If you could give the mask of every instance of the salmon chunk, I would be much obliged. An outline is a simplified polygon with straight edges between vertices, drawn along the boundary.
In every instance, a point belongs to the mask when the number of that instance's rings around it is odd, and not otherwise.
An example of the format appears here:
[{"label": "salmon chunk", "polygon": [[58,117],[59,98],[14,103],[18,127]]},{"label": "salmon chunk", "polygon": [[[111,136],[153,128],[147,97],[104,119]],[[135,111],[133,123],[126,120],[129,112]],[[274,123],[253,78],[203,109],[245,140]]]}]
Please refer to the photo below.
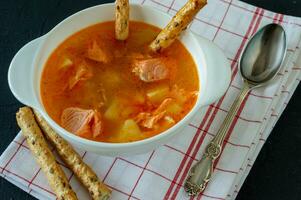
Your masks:
[{"label": "salmon chunk", "polygon": [[94,112],[94,116],[91,128],[93,138],[97,137],[99,135],[103,132],[103,125],[101,119],[101,114],[99,112],[95,111]]},{"label": "salmon chunk", "polygon": [[193,91],[189,92],[184,90],[184,89],[179,87],[178,85],[174,85],[171,90],[170,96],[175,99],[178,103],[183,104],[189,100],[193,99],[198,96],[198,91]]},{"label": "salmon chunk", "polygon": [[87,80],[93,76],[92,72],[91,72],[85,64],[81,64],[76,68],[75,75],[71,77],[70,76],[69,83],[69,87],[70,91],[72,89],[81,81]]},{"label": "salmon chunk", "polygon": [[143,81],[146,82],[152,82],[162,80],[168,78],[169,72],[169,71],[163,60],[164,59],[156,58],[151,58],[153,59],[139,60],[135,60],[134,63],[134,67],[132,71],[133,72]]},{"label": "salmon chunk", "polygon": [[99,135],[103,132],[103,127],[101,119],[101,116],[99,112],[89,109],[84,109],[73,107],[69,107],[71,108],[66,108],[63,112],[61,116],[61,121],[62,127],[68,131],[80,136],[88,135],[92,134],[93,138],[97,137]]},{"label": "salmon chunk", "polygon": [[110,54],[102,48],[101,48],[99,44],[94,40],[89,46],[87,52],[87,58],[89,58],[89,59],[97,62],[106,63],[110,62],[111,58]]},{"label": "salmon chunk", "polygon": [[154,111],[155,114],[160,113],[166,111],[167,107],[174,101],[172,98],[168,98],[164,99],[157,109]]},{"label": "salmon chunk", "polygon": [[154,128],[155,124],[164,117],[165,113],[166,112],[157,113],[159,114],[154,114],[143,112],[141,113],[139,113],[136,118],[136,122],[143,127],[151,129]]},{"label": "salmon chunk", "polygon": [[159,121],[164,118],[166,113],[166,109],[173,101],[173,99],[169,98],[168,98],[164,100],[157,109],[150,113],[148,112],[142,112],[137,115],[135,119],[137,123],[143,127],[151,129],[154,128],[155,124]]}]

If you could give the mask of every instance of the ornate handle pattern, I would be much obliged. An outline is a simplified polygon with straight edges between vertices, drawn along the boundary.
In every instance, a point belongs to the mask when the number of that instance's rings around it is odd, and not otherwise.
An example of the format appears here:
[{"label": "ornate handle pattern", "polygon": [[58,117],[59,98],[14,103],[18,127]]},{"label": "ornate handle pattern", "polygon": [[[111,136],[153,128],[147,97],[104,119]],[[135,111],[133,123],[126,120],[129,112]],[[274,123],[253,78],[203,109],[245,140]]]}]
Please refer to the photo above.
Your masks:
[{"label": "ornate handle pattern", "polygon": [[210,180],[213,172],[213,168],[215,160],[219,157],[222,149],[222,145],[227,134],[231,124],[239,109],[243,101],[250,90],[249,84],[246,81],[239,95],[234,102],[231,107],[224,121],[216,135],[209,144],[206,148],[205,152],[201,160],[196,163],[191,169],[187,179],[184,185],[185,190],[189,196],[196,196],[206,188],[207,184]]}]

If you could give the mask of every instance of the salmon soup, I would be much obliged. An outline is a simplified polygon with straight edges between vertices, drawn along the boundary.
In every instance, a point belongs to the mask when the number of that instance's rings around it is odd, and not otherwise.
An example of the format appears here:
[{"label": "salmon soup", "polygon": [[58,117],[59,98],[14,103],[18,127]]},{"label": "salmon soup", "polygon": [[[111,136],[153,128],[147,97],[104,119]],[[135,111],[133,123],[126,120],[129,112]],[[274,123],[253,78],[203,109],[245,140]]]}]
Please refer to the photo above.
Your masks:
[{"label": "salmon soup", "polygon": [[183,118],[192,108],[196,102],[199,87],[199,83],[196,65],[191,55],[178,39],[170,47],[159,53],[150,53],[148,46],[160,31],[159,28],[140,22],[130,22],[130,35],[126,41],[119,41],[115,40],[114,21],[109,22],[100,23],[84,29],[71,36],[55,49],[49,58],[44,68],[41,79],[41,96],[44,107],[52,119],[66,130],[81,137],[96,141],[116,143],[136,141],[151,137],[165,131]]}]

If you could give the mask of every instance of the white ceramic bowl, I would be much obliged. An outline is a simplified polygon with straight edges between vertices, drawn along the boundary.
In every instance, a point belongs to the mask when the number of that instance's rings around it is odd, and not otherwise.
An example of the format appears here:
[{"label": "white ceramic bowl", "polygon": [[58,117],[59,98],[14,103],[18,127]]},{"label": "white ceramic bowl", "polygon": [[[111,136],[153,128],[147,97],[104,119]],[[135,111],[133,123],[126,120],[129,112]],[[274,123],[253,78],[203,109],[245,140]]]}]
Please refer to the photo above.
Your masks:
[{"label": "white ceramic bowl", "polygon": [[[170,140],[170,138],[180,134],[183,127],[188,124],[191,119],[198,111],[201,107],[214,102],[224,94],[230,82],[231,73],[229,64],[226,58],[219,48],[218,48],[211,42],[203,38],[196,36],[193,32],[187,31],[179,38],[189,51],[197,65],[198,74],[200,82],[200,92],[196,104],[190,112],[179,122],[174,126],[158,135],[144,140],[128,143],[120,143],[116,144],[110,143],[97,142],[81,138],[65,130],[52,120],[44,109],[41,99],[40,92],[40,79],[43,68],[48,58],[55,48],[67,38],[71,35],[88,26],[105,21],[114,20],[114,4],[105,4],[86,9],[71,16],[63,21],[45,35],[30,42],[20,49],[13,59],[10,65],[8,75],[8,80],[11,91],[19,101],[38,110],[50,125],[64,138],[74,146],[84,150],[104,155],[116,156],[117,155],[128,155],[141,153],[152,150]],[[142,21],[162,28],[170,21],[171,16],[147,6],[131,5],[130,12],[130,16],[131,20]]]}]

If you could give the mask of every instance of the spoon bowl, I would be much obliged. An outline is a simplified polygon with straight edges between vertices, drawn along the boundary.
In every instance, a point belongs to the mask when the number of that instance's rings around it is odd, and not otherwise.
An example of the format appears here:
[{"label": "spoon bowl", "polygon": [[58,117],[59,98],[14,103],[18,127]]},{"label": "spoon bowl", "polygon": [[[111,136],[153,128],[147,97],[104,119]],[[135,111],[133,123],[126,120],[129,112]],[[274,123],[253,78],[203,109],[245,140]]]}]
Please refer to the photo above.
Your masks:
[{"label": "spoon bowl", "polygon": [[286,54],[286,46],[287,48],[286,39],[286,35],[284,30],[281,25],[275,24],[269,24],[258,31],[250,40],[246,47],[241,56],[240,62],[240,71],[243,78],[245,80],[251,85],[256,86],[261,86],[267,82],[273,79],[278,72],[282,64]]}]

